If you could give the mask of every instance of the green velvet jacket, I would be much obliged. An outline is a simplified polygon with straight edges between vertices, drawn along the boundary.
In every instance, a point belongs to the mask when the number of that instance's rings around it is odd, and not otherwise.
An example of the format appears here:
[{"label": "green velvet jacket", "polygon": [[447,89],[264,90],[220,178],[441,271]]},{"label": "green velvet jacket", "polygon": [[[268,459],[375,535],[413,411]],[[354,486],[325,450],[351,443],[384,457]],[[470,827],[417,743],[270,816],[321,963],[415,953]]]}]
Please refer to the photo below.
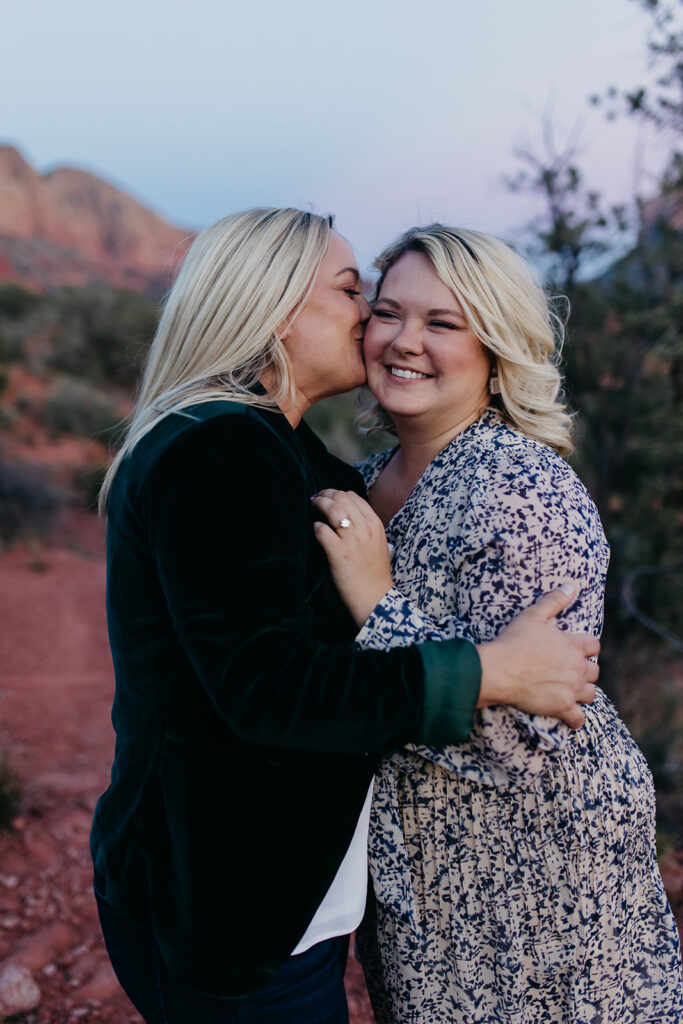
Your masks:
[{"label": "green velvet jacket", "polygon": [[382,753],[409,740],[437,745],[462,739],[469,730],[480,683],[479,661],[472,645],[456,640],[384,652],[360,650],[353,642],[356,630],[333,585],[322,550],[314,538],[311,496],[325,486],[364,492],[360,475],[330,454],[304,423],[294,431],[282,414],[216,400],[167,416],[138,444],[116,474],[109,501],[107,611],[116,685],[112,713],[117,742],[110,786],[97,803],[90,849],[104,896],[118,914],[151,924],[169,971],[187,985],[218,996],[237,997],[264,985],[296,946],[322,900],[350,843],[375,768]]}]

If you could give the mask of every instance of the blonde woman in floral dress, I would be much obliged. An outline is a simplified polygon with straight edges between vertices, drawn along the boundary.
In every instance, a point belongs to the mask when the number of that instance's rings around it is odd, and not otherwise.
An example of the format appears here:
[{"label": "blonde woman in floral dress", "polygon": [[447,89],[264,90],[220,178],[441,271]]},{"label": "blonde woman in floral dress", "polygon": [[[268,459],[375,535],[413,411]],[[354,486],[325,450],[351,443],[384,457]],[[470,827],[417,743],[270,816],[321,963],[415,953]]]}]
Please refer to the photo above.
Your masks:
[{"label": "blonde woman in floral dress", "polygon": [[[374,896],[359,941],[378,1024],[672,1024],[683,1020],[680,947],[656,862],[653,783],[646,762],[608,699],[599,690],[581,731],[509,708],[491,707],[479,712],[467,742],[439,749],[412,745],[385,759],[376,779],[369,851]],[[362,464],[372,508],[353,493],[326,490],[314,500],[332,525],[349,519],[350,528],[316,527],[340,591],[360,628],[359,644],[381,649],[459,635],[480,644],[496,636],[519,610],[565,579],[580,582],[579,598],[561,620],[563,628],[600,634],[609,551],[594,503],[562,456],[570,450],[570,419],[561,403],[554,337],[561,329],[524,264],[506,245],[488,235],[434,226],[409,231],[379,257],[380,286],[364,344],[369,386],[377,400],[377,420],[394,431],[400,444]]]}]

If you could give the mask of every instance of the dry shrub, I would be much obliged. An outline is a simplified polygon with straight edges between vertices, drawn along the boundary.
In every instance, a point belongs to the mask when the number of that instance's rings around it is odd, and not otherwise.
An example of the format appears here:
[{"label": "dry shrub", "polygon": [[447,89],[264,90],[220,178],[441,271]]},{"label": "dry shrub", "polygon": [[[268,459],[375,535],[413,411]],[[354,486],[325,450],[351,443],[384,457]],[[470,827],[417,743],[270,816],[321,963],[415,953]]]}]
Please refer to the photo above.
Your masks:
[{"label": "dry shrub", "polygon": [[53,531],[66,499],[64,494],[46,475],[45,469],[5,459],[0,452],[0,546],[8,546],[20,540],[46,537]]},{"label": "dry shrub", "polygon": [[67,433],[84,438],[110,441],[121,418],[117,409],[105,393],[86,382],[68,377],[61,377],[57,381],[53,390],[46,402],[44,410],[45,424],[48,430],[55,434]]}]

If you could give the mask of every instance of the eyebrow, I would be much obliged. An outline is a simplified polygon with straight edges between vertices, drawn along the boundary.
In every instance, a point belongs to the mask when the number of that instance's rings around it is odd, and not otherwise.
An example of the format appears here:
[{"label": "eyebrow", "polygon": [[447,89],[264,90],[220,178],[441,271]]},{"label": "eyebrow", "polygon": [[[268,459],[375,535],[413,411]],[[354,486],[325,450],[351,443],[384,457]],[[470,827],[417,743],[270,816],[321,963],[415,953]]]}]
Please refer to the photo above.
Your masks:
[{"label": "eyebrow", "polygon": [[[433,308],[426,311],[428,316],[449,315],[457,317],[464,317],[464,313],[451,308]],[[385,303],[396,309],[400,309],[400,303],[389,298],[381,297],[377,301],[377,303]]]},{"label": "eyebrow", "polygon": [[344,268],[336,273],[335,277],[341,276],[343,274],[348,272],[352,273],[355,279],[358,280],[360,279],[360,275],[358,269],[354,267],[349,266]]}]

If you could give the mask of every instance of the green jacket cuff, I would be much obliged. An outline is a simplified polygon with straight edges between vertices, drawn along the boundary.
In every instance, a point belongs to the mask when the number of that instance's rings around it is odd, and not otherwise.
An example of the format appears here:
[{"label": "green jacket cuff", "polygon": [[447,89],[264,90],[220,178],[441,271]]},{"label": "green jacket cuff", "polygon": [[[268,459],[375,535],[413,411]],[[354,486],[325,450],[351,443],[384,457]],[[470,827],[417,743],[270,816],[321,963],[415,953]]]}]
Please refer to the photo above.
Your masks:
[{"label": "green jacket cuff", "polygon": [[472,728],[474,713],[479,696],[481,680],[481,667],[478,653],[474,645],[468,641],[456,639],[439,642],[427,642],[416,646],[424,666],[424,687],[425,691],[423,717],[419,731],[417,742],[429,746],[442,746],[464,741]]}]

